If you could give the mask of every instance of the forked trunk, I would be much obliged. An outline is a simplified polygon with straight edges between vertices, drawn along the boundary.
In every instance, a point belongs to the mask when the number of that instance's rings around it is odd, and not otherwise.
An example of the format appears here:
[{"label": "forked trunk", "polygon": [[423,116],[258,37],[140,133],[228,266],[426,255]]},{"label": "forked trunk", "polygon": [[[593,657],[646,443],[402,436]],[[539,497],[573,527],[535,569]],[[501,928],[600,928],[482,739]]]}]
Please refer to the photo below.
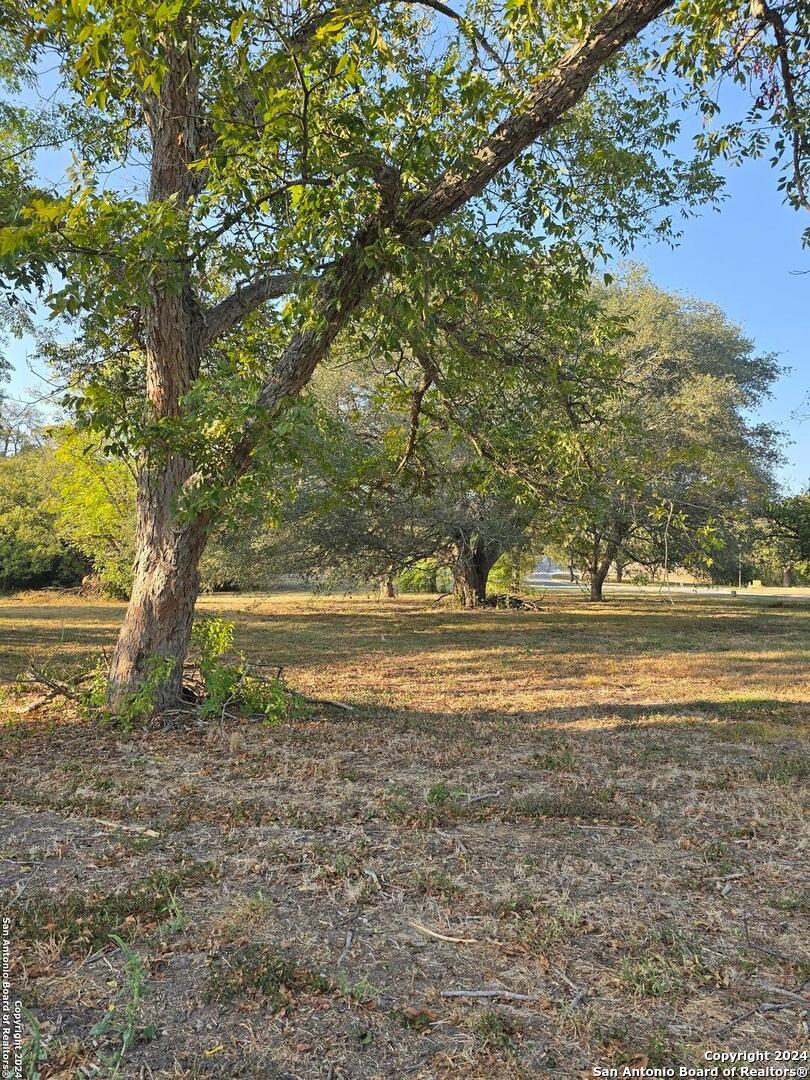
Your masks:
[{"label": "forked trunk", "polygon": [[589,569],[590,587],[590,602],[603,602],[603,587],[615,554],[616,546],[610,542],[607,546],[604,556],[599,560],[598,555],[598,548],[595,543],[593,560]]}]

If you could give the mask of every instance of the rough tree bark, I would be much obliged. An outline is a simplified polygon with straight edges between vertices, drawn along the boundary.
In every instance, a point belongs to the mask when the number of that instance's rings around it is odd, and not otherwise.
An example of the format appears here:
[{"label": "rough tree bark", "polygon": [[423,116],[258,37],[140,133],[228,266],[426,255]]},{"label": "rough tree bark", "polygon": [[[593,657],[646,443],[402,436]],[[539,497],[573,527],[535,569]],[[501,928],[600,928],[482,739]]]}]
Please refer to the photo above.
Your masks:
[{"label": "rough tree bark", "polygon": [[392,572],[389,572],[384,578],[382,582],[380,591],[382,596],[389,599],[397,597],[397,589],[395,580]]},{"label": "rough tree bark", "polygon": [[[490,181],[581,100],[594,77],[613,56],[671,5],[675,0],[617,0],[580,43],[569,50],[528,96],[525,106],[495,128],[482,142],[466,170],[448,169],[425,194],[401,202],[396,184],[381,192],[380,209],[358,233],[319,284],[316,297],[317,326],[295,334],[280,355],[255,401],[261,417],[247,426],[232,455],[227,482],[233,482],[247,470],[269,419],[284,401],[304,388],[339,332],[386,272],[382,261],[366,259],[367,251],[386,229],[407,243],[418,244],[457,209],[482,192]],[[171,677],[155,688],[155,708],[166,707],[178,698],[198,587],[198,566],[211,522],[205,515],[189,521],[177,517],[177,501],[193,474],[192,464],[169,448],[151,448],[140,464],[135,582],[125,621],[111,662],[108,700],[113,708],[144,683],[152,656],[168,657],[176,664]],[[148,408],[153,421],[181,414],[183,396],[197,377],[202,352],[217,338],[229,332],[257,306],[290,290],[290,274],[263,276],[203,313],[183,258],[166,268],[174,270],[171,283],[155,283],[144,316]],[[198,130],[202,110],[197,91],[192,27],[188,28],[183,48],[167,47],[160,97],[145,104],[152,142],[150,200],[174,199],[181,210],[190,206],[205,178],[204,170],[189,169],[197,154]],[[475,585],[469,594],[477,602],[483,594]]]},{"label": "rough tree bark", "polygon": [[463,538],[457,545],[455,562],[453,568],[454,590],[456,596],[465,608],[475,608],[485,601],[488,577],[491,570],[501,553],[501,547],[496,544],[489,544],[476,541],[471,544]]},{"label": "rough tree bark", "polygon": [[[176,451],[158,446],[150,448],[139,461],[137,508],[138,519],[133,588],[125,620],[112,658],[109,675],[108,704],[114,709],[147,678],[152,657],[166,658],[173,663],[172,673],[154,687],[153,705],[158,709],[178,699],[199,584],[198,565],[205,544],[208,521],[203,515],[186,522],[176,517],[177,502],[193,472],[193,464]],[[166,280],[154,282],[143,316],[145,354],[147,409],[151,422],[180,416],[182,398],[198,375],[206,321],[193,293],[184,261],[167,266]],[[159,98],[152,98],[146,109],[152,144],[150,201],[176,200],[182,214],[194,194],[195,174],[187,168],[197,155],[197,94],[191,46],[167,51],[167,70]]]}]

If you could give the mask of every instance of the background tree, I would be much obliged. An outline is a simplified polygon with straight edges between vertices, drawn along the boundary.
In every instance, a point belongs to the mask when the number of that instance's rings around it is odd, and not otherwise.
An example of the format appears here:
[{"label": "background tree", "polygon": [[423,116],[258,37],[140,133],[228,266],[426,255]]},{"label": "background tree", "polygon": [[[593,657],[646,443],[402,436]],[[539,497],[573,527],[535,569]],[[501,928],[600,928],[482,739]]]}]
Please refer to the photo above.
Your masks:
[{"label": "background tree", "polygon": [[86,433],[65,428],[52,433],[53,465],[50,497],[44,501],[54,516],[54,527],[61,540],[82,554],[92,566],[101,590],[109,596],[128,598],[131,589],[135,528],[135,478],[132,463],[124,458],[111,458],[100,450],[97,440]]},{"label": "background tree", "polygon": [[605,308],[626,325],[627,333],[616,346],[621,365],[614,395],[601,406],[600,417],[583,449],[583,469],[572,478],[558,512],[552,511],[548,534],[585,572],[591,584],[591,600],[601,600],[603,584],[613,563],[635,563],[654,571],[674,566],[704,568],[711,564],[714,549],[733,539],[732,532],[761,508],[772,487],[771,470],[777,459],[774,430],[747,422],[746,411],[764,396],[779,370],[773,356],[756,356],[752,343],[713,305],[663,293],[633,271],[625,285],[604,295]]},{"label": "background tree", "polygon": [[73,547],[62,538],[56,527],[56,518],[49,505],[53,479],[53,455],[45,448],[30,447],[13,456],[0,457],[0,591],[47,586],[75,586],[89,569],[88,561]]},{"label": "background tree", "polygon": [[328,457],[308,458],[308,468],[289,502],[281,504],[271,527],[257,530],[248,543],[248,562],[258,556],[278,574],[285,573],[335,584],[380,581],[386,595],[394,595],[399,574],[428,560],[451,573],[457,597],[465,607],[475,607],[485,600],[488,575],[500,556],[524,540],[533,514],[514,483],[511,487],[479,458],[459,433],[427,423],[421,425],[416,446],[407,395],[392,394],[378,378],[376,388],[367,357],[350,365],[345,361],[329,377],[317,379],[313,388],[323,409],[331,408],[328,423]]},{"label": "background tree", "polygon": [[781,582],[786,588],[797,584],[797,576],[810,573],[810,492],[798,495],[784,497],[769,504],[766,510],[767,531],[760,544],[758,555],[771,563],[776,562],[781,572]]}]

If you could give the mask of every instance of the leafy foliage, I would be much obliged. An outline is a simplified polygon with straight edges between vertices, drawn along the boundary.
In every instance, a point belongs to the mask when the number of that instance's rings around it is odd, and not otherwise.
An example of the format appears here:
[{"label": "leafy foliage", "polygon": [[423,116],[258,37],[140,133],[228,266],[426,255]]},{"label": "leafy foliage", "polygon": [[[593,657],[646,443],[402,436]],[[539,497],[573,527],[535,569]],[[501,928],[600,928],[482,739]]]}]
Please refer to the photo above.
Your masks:
[{"label": "leafy foliage", "polygon": [[566,559],[585,569],[595,587],[595,599],[611,563],[640,565],[650,570],[677,565],[705,571],[712,563],[717,550],[730,542],[737,550],[736,534],[762,507],[772,489],[771,469],[778,457],[775,431],[748,422],[744,411],[765,394],[779,370],[772,356],[756,356],[752,344],[713,306],[665,294],[632,272],[623,287],[605,293],[604,304],[624,318],[628,331],[615,347],[621,364],[615,389],[599,407],[598,420],[584,444],[582,468],[563,492],[561,508],[549,530]]},{"label": "leafy foliage", "polygon": [[199,664],[205,687],[206,695],[199,706],[202,717],[222,716],[229,708],[250,716],[261,716],[267,724],[275,724],[288,719],[298,711],[301,699],[286,687],[280,673],[271,679],[261,678],[254,674],[243,655],[235,664],[227,664],[223,658],[232,647],[234,624],[216,617],[197,621],[192,629],[192,640],[200,655]]},{"label": "leafy foliage", "polygon": [[13,457],[0,457],[0,591],[30,587],[76,585],[87,570],[87,564],[82,555],[61,538],[57,529],[55,515],[49,507],[52,462],[46,450],[30,448]]},{"label": "leafy foliage", "polygon": [[104,592],[115,597],[128,597],[131,588],[135,533],[135,477],[130,461],[111,457],[100,449],[97,437],[67,428],[57,433],[53,455],[54,470],[53,494],[48,504],[54,515],[56,530],[61,538],[84,555],[91,563]]},{"label": "leafy foliage", "polygon": [[810,561],[810,492],[799,495],[787,497],[771,505],[768,509],[768,516],[774,526],[775,533],[791,550],[796,560]]}]

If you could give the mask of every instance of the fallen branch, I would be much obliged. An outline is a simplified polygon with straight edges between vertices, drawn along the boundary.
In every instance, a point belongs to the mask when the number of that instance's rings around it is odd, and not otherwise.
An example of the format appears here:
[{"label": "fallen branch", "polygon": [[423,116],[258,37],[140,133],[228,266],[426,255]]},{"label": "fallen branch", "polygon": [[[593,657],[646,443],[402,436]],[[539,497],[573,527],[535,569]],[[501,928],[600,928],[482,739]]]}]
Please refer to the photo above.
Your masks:
[{"label": "fallen branch", "polygon": [[354,934],[352,931],[348,931],[346,935],[344,947],[337,961],[337,966],[340,966],[346,958],[351,948],[354,938]]},{"label": "fallen branch", "polygon": [[349,712],[354,712],[354,707],[342,702],[331,699],[309,697],[309,696],[300,695],[304,701],[310,704],[326,705]]},{"label": "fallen branch", "polygon": [[806,1010],[810,1010],[810,998],[782,988],[767,984],[760,984],[758,988],[786,998],[793,1002],[802,1005]]},{"label": "fallen branch", "polygon": [[540,1002],[546,999],[539,996],[522,994],[506,990],[470,990],[458,989],[441,991],[441,997],[446,998],[453,998],[492,999],[510,1000],[528,1002]]},{"label": "fallen branch", "polygon": [[759,1004],[732,1019],[713,1031],[712,1034],[715,1037],[725,1033],[732,1028],[750,1017],[760,1011],[761,1006]]},{"label": "fallen branch", "polygon": [[149,837],[156,838],[160,836],[159,832],[151,828],[120,822],[116,822],[92,817],[83,819],[108,828],[141,834]]},{"label": "fallen branch", "polygon": [[478,939],[465,938],[445,935],[437,931],[432,930],[415,921],[411,921],[410,925],[420,932],[432,938],[451,943],[466,944],[479,944]]},{"label": "fallen branch", "polygon": [[481,606],[499,609],[532,611],[533,612],[541,612],[543,608],[539,601],[532,600],[528,597],[510,593],[491,593],[481,602]]},{"label": "fallen branch", "polygon": [[21,715],[28,715],[38,709],[42,706],[49,703],[58,695],[55,691],[50,691],[49,693],[37,699],[21,710]]},{"label": "fallen branch", "polygon": [[44,671],[34,670],[20,674],[17,681],[29,685],[45,686],[50,692],[41,703],[50,700],[54,697],[59,696],[78,702],[82,700],[82,696],[68,684],[53,679],[46,675]]}]

